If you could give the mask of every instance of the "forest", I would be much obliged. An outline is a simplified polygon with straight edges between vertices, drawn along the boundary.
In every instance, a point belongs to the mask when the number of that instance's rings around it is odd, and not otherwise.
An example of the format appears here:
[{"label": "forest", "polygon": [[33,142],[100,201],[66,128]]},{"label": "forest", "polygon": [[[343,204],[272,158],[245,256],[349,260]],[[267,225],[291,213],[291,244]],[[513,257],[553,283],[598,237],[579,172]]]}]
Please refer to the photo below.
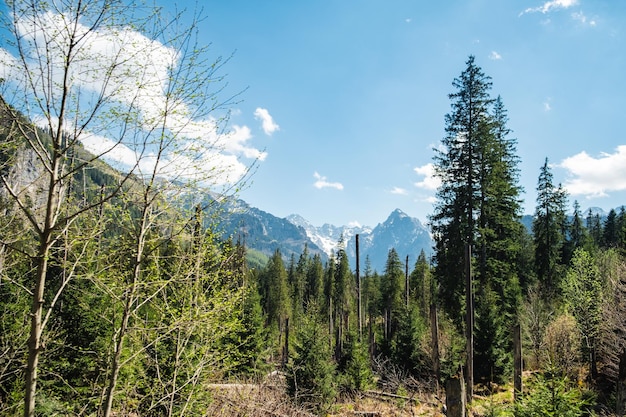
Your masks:
[{"label": "forest", "polygon": [[[54,4],[35,1],[9,1],[12,18],[28,18],[32,37],[8,24],[19,58],[11,63],[19,78],[0,80],[0,415],[13,416],[344,415],[369,395],[391,402],[393,411],[376,411],[373,415],[415,415],[417,403],[431,405],[422,415],[439,415],[447,407],[445,391],[450,381],[465,381],[468,414],[497,417],[626,415],[626,209],[614,208],[604,217],[590,210],[584,214],[562,186],[554,182],[548,157],[537,173],[537,196],[531,231],[522,224],[519,162],[503,98],[491,95],[492,82],[470,55],[452,86],[441,145],[434,154],[435,174],[442,180],[429,222],[435,243],[434,255],[402,254],[390,247],[384,271],[371,270],[367,257],[352,270],[341,239],[327,262],[305,250],[286,259],[278,250],[260,267],[240,236],[222,238],[217,221],[228,213],[214,196],[235,194],[253,171],[252,167],[238,180],[224,183],[218,152],[224,145],[219,136],[189,138],[193,118],[228,107],[237,97],[220,98],[215,86],[225,60],[204,61],[202,48],[194,43],[197,26],[172,34],[176,21],[164,21],[158,13],[135,16],[122,3],[105,1],[87,7],[81,2],[64,2],[63,20],[49,21]],[[94,62],[88,53],[90,33],[132,25],[151,39],[129,61],[114,53]],[[145,67],[140,85],[129,86],[123,82],[149,54],[159,53],[159,42],[175,49],[181,60],[164,75]],[[138,157],[127,170],[106,163],[107,156],[122,148]],[[95,152],[82,143],[91,134],[113,137]],[[224,398],[224,389],[266,389],[259,395]],[[515,361],[515,329],[519,329],[521,360]],[[151,94],[156,78],[159,82],[159,102]],[[220,133],[228,119],[215,118]],[[112,31],[124,45],[123,31]],[[188,167],[197,168],[190,180]]]}]

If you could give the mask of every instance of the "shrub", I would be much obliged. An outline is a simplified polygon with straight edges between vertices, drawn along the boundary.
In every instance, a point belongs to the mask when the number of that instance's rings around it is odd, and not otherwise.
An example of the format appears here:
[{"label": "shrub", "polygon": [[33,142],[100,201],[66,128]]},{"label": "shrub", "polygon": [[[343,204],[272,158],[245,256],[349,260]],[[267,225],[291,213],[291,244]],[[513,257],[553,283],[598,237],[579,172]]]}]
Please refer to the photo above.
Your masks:
[{"label": "shrub", "polygon": [[567,377],[552,369],[543,374],[538,374],[531,383],[529,392],[523,396],[522,400],[515,404],[515,417],[575,417],[589,415],[587,408],[589,404],[582,390],[576,387],[571,387]]},{"label": "shrub", "polygon": [[334,377],[335,371],[335,366],[333,362],[327,334],[321,324],[314,318],[318,315],[314,312],[305,318],[296,335],[297,341],[294,360],[289,364],[287,371],[287,377],[288,393],[295,403],[320,412],[326,410],[332,403],[336,396],[336,389]]}]

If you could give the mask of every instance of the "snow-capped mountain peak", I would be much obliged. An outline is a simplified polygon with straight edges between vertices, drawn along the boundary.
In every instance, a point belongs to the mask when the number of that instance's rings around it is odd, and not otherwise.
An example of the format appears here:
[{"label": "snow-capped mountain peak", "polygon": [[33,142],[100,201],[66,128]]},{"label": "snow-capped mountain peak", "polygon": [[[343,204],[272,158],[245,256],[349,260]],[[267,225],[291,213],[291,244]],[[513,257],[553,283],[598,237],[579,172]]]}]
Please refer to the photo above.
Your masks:
[{"label": "snow-capped mountain peak", "polygon": [[429,231],[416,218],[412,218],[400,209],[395,209],[383,223],[379,223],[375,228],[364,226],[335,226],[328,224],[318,227],[313,226],[310,222],[298,215],[290,215],[286,219],[294,224],[303,228],[309,238],[313,242],[329,256],[338,249],[338,243],[342,237],[349,258],[353,265],[356,254],[356,244],[354,236],[359,234],[360,254],[362,259],[368,258],[372,269],[381,272],[386,260],[388,252],[391,248],[395,248],[399,255],[403,256],[417,257],[422,249],[429,254],[432,250],[432,241]]},{"label": "snow-capped mountain peak", "polygon": [[347,242],[357,234],[366,233],[370,233],[372,228],[364,226],[335,226],[327,223],[319,227],[313,225],[301,216],[293,213],[285,218],[295,225],[303,228],[310,240],[323,250],[329,256],[338,249],[338,243],[343,236],[343,242]]}]

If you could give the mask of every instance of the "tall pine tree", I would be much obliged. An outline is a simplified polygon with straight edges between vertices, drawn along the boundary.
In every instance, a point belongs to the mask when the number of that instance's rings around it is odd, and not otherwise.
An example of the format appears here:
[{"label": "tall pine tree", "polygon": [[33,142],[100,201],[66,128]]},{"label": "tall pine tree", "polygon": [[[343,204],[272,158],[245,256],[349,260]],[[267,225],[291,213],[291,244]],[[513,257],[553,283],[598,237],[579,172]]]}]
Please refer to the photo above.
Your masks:
[{"label": "tall pine tree", "polygon": [[[498,310],[503,312],[504,319],[489,325],[501,327],[483,335],[482,346],[491,346],[495,335],[505,334],[514,317],[519,297],[519,287],[516,264],[520,251],[519,238],[523,231],[520,221],[521,189],[518,183],[519,171],[517,167],[516,140],[509,137],[507,113],[500,98],[492,99],[489,93],[492,85],[491,80],[475,63],[474,57],[470,56],[460,77],[454,80],[453,87],[457,90],[449,96],[451,103],[451,112],[445,116],[446,134],[435,156],[435,171],[441,182],[431,223],[436,245],[436,278],[440,286],[439,299],[459,328],[462,329],[463,308],[467,301],[465,297],[465,246],[470,245],[473,249],[472,261],[476,278],[482,287],[488,287],[491,292],[489,297],[481,297],[477,301],[491,304],[477,308],[477,312]],[[489,362],[476,367],[479,379],[491,378],[490,372],[501,372],[503,368],[494,369],[490,351],[477,356]],[[476,327],[479,331],[488,328],[489,314],[478,314]]]}]

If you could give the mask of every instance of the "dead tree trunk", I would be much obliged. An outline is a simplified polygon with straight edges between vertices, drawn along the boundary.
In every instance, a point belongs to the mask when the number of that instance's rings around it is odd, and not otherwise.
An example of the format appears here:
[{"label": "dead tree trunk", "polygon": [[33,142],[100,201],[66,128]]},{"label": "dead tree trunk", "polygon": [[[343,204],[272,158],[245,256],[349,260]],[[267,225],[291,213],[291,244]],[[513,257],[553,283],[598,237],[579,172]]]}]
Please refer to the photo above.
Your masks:
[{"label": "dead tree trunk", "polygon": [[432,341],[432,353],[433,371],[435,376],[436,386],[436,392],[439,393],[440,369],[439,342],[438,323],[437,311],[436,307],[433,302],[430,306],[431,335]]},{"label": "dead tree trunk", "polygon": [[466,392],[468,402],[471,402],[473,395],[473,384],[474,380],[473,369],[473,330],[474,320],[473,297],[471,262],[471,247],[468,243],[465,248],[465,264],[466,286],[466,345],[467,355],[466,374],[467,384]]},{"label": "dead tree trunk", "polygon": [[513,335],[514,357],[514,400],[516,401],[522,398],[523,387],[522,382],[522,373],[523,369],[522,354],[521,327],[518,323],[514,328]]}]

